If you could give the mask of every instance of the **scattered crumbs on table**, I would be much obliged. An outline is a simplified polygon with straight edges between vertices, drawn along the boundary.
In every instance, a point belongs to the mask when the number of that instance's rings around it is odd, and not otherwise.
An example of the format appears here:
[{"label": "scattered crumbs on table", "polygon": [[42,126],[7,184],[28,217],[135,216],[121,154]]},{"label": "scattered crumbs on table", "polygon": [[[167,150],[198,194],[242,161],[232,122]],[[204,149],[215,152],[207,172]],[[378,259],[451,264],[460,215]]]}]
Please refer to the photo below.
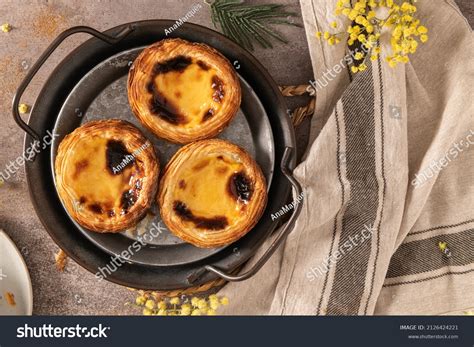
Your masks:
[{"label": "scattered crumbs on table", "polygon": [[58,270],[58,271],[63,272],[66,266],[68,257],[64,251],[60,249],[55,255],[55,259],[56,267]]},{"label": "scattered crumbs on table", "polygon": [[36,34],[43,37],[52,38],[58,34],[67,27],[67,21],[65,16],[52,7],[48,7],[41,10],[34,19],[33,26]]}]

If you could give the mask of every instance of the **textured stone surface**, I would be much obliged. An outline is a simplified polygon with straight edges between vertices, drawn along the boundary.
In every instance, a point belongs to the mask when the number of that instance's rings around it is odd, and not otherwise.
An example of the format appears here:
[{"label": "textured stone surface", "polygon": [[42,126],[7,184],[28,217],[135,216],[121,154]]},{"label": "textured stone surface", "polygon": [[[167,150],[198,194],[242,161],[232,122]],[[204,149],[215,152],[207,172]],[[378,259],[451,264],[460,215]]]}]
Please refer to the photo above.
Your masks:
[{"label": "textured stone surface", "polygon": [[[29,68],[47,46],[62,30],[75,25],[87,25],[102,30],[127,22],[146,19],[177,18],[184,16],[197,1],[129,0],[108,0],[30,1],[2,0],[0,8],[0,23],[9,22],[14,28],[9,34],[0,33],[0,171],[21,154],[24,135],[11,118],[10,107],[12,98],[17,87]],[[125,302],[134,298],[126,288],[104,281],[98,283],[94,276],[71,261],[63,274],[55,269],[54,254],[59,250],[40,223],[30,202],[23,167],[0,189],[0,225],[22,250],[32,278],[34,295],[34,314],[85,314],[120,315],[138,313],[135,309],[124,306]],[[277,44],[273,50],[257,49],[254,54],[268,70],[278,84],[285,85],[307,83],[312,74],[304,30],[296,27],[282,27],[281,31],[291,42],[287,45]],[[52,70],[70,50],[86,39],[87,35],[79,35],[67,39],[41,70],[25,94],[22,101],[31,105],[45,80]],[[190,21],[211,27],[209,8],[205,5]],[[296,12],[300,11],[297,0],[275,0],[272,2],[287,3]],[[461,0],[463,11],[472,15],[472,0]],[[304,128],[299,131],[298,142],[304,145],[306,138]],[[292,99],[290,106],[295,106]]]}]

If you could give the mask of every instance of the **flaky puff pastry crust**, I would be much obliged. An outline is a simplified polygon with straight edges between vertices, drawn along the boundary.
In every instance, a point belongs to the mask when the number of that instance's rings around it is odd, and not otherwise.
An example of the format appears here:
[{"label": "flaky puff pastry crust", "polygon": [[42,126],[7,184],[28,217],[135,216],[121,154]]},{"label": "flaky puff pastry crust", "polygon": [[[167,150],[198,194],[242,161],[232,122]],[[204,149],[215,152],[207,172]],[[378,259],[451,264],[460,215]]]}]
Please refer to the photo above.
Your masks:
[{"label": "flaky puff pastry crust", "polygon": [[120,120],[101,120],[90,122],[76,129],[62,140],[59,146],[55,163],[55,175],[57,191],[69,215],[78,223],[89,230],[101,233],[115,233],[134,226],[142,219],[154,200],[158,184],[159,164],[153,145],[135,126],[128,122]]},{"label": "flaky puff pastry crust", "polygon": [[171,232],[180,238],[198,247],[209,248],[227,245],[241,238],[254,227],[262,215],[267,203],[267,188],[265,179],[259,167],[245,150],[229,142],[218,139],[211,139],[196,142],[182,147],[172,158],[166,167],[160,183],[158,198],[161,216]]},{"label": "flaky puff pastry crust", "polygon": [[205,44],[189,42],[181,39],[165,39],[148,47],[137,57],[130,70],[128,80],[128,97],[131,108],[136,117],[157,136],[172,142],[184,144],[203,139],[214,137],[224,129],[233,118],[239,109],[241,101],[241,89],[238,77],[232,65],[222,54]]}]

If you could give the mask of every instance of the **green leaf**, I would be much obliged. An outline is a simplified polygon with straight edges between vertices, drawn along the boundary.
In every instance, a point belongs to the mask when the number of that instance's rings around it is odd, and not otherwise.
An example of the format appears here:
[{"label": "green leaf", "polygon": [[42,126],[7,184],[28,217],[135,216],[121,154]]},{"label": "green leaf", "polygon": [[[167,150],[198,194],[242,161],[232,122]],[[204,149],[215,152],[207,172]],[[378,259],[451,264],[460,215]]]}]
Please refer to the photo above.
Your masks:
[{"label": "green leaf", "polygon": [[285,11],[285,5],[275,4],[259,4],[261,5],[246,4],[242,1],[238,0],[216,0],[210,5],[211,9],[211,19],[215,28],[219,27],[224,34],[240,45],[249,50],[253,51],[255,44],[259,45],[264,48],[273,48],[272,41],[275,40],[284,43],[288,43],[287,39],[273,28],[272,25],[288,25],[301,27],[301,24],[291,22],[288,17],[297,17],[297,13]]}]

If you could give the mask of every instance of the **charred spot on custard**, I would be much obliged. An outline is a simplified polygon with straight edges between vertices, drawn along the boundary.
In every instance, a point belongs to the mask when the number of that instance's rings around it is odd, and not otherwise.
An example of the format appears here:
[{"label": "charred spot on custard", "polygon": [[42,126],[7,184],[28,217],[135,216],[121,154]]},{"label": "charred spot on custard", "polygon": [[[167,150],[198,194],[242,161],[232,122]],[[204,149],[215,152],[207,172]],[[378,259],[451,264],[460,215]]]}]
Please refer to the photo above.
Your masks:
[{"label": "charred spot on custard", "polygon": [[214,101],[217,102],[221,103],[225,95],[224,90],[224,85],[222,80],[216,76],[212,76],[212,82],[211,86],[214,91],[212,96]]},{"label": "charred spot on custard", "polygon": [[199,229],[216,230],[220,230],[226,228],[228,224],[227,218],[223,216],[218,216],[211,218],[202,217],[196,216],[190,211],[186,204],[180,201],[175,201],[173,205],[173,209],[177,215],[181,217],[183,220],[191,222]]},{"label": "charred spot on custard", "polygon": [[149,109],[151,113],[158,116],[169,123],[176,125],[186,123],[186,120],[184,116],[180,114],[176,106],[172,104],[169,100],[160,93],[156,87],[154,81],[153,77],[149,83],[148,82],[147,89],[152,96],[149,102]]},{"label": "charred spot on custard", "polygon": [[215,110],[212,108],[208,109],[204,114],[203,119],[202,117],[202,122],[204,122],[213,117],[215,113]]},{"label": "charred spot on custard", "polygon": [[204,62],[200,60],[199,61],[198,59],[197,64],[202,70],[207,71],[211,68]]},{"label": "charred spot on custard", "polygon": [[253,188],[251,180],[246,176],[244,172],[237,172],[232,175],[229,179],[228,188],[229,193],[233,196],[239,200],[246,202],[250,200],[253,193]]},{"label": "charred spot on custard", "polygon": [[89,165],[89,161],[86,159],[80,161],[75,163],[75,170],[73,175],[73,179],[76,179],[85,168]]},{"label": "charred spot on custard", "polygon": [[186,182],[182,179],[181,179],[178,184],[179,188],[184,190],[186,187]]},{"label": "charred spot on custard", "polygon": [[178,56],[170,59],[163,62],[159,62],[155,64],[153,68],[153,72],[155,75],[162,74],[170,72],[182,72],[192,63],[192,59],[182,55]]},{"label": "charred spot on custard", "polygon": [[121,173],[125,168],[131,165],[135,162],[135,158],[128,152],[125,146],[121,141],[113,140],[108,140],[107,144],[106,153],[106,165],[108,170],[112,175],[116,175]]},{"label": "charred spot on custard", "polygon": [[225,157],[222,155],[218,155],[216,158],[220,161],[222,161],[226,163],[231,164],[232,162],[232,161],[228,159],[230,158]]},{"label": "charred spot on custard", "polygon": [[130,209],[135,204],[138,199],[138,195],[136,190],[135,189],[131,189],[122,193],[121,202],[120,201],[120,206],[122,209],[121,214],[123,215],[127,213]]},{"label": "charred spot on custard", "polygon": [[102,214],[103,212],[102,206],[98,203],[96,203],[88,205],[89,210],[93,212],[94,213],[98,214]]},{"label": "charred spot on custard", "polygon": [[138,199],[140,192],[142,188],[142,183],[141,179],[137,179],[133,185],[132,183],[132,188],[122,193],[120,204],[121,209],[121,214],[123,215],[127,213],[134,206]]}]

